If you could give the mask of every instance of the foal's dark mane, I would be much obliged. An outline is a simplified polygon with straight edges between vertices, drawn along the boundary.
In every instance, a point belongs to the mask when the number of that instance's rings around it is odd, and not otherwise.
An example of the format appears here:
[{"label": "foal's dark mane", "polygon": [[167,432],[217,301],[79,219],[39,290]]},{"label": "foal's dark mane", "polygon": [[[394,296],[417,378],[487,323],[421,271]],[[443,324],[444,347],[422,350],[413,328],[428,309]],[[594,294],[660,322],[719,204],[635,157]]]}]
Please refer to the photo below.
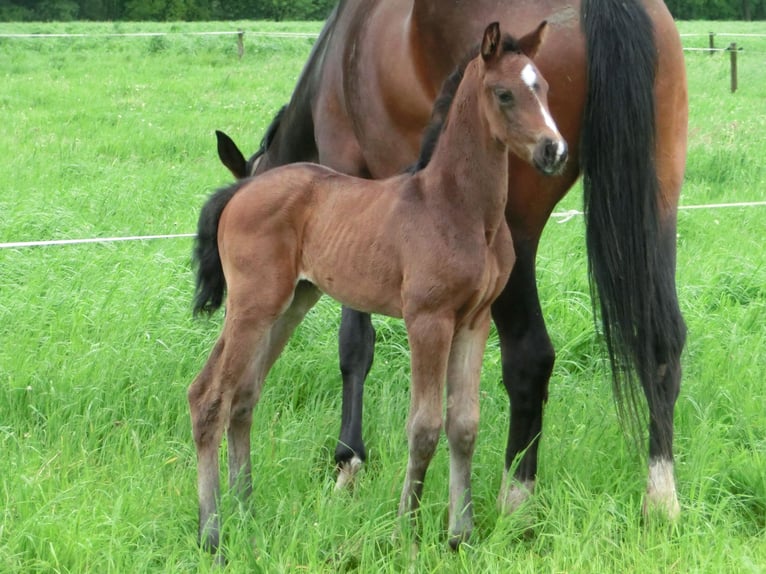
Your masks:
[{"label": "foal's dark mane", "polygon": [[[429,122],[424,130],[418,161],[406,169],[406,173],[415,173],[425,168],[430,161],[446,122],[447,117],[458,88],[462,80],[466,68],[469,62],[478,56],[480,49],[478,44],[466,54],[455,69],[444,82],[434,104]],[[522,53],[516,39],[509,35],[505,34],[502,40],[502,53]]]}]

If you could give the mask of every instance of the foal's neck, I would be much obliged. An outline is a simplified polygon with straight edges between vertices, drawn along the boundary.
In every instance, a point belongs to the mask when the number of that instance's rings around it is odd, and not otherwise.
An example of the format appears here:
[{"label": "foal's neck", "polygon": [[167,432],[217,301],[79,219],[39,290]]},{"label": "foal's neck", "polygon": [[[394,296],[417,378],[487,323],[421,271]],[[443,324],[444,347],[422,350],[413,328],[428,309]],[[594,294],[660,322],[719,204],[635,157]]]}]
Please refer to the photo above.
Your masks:
[{"label": "foal's neck", "polygon": [[467,66],[463,78],[451,105],[443,130],[429,163],[423,171],[424,180],[431,193],[441,195],[466,216],[474,215],[480,217],[490,227],[503,220],[508,188],[508,147],[493,136],[480,102],[481,80],[478,76],[478,66],[475,60]]}]

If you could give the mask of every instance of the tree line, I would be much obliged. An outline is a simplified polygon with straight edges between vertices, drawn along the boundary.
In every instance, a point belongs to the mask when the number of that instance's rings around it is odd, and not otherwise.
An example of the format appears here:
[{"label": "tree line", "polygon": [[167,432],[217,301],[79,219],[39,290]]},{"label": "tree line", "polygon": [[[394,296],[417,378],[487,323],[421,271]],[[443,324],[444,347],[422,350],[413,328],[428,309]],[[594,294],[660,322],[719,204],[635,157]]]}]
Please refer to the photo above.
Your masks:
[{"label": "tree line", "polygon": [[[106,21],[193,21],[238,19],[261,20],[324,20],[337,0],[0,0],[0,21],[60,21],[83,20]],[[675,18],[685,20],[766,20],[766,0],[667,0],[666,4]]]},{"label": "tree line", "polygon": [[0,0],[0,21],[65,21],[80,20],[103,21],[198,21],[221,20],[324,20],[336,4],[336,0]]},{"label": "tree line", "polygon": [[666,0],[666,4],[675,18],[683,20],[766,20],[766,0]]}]

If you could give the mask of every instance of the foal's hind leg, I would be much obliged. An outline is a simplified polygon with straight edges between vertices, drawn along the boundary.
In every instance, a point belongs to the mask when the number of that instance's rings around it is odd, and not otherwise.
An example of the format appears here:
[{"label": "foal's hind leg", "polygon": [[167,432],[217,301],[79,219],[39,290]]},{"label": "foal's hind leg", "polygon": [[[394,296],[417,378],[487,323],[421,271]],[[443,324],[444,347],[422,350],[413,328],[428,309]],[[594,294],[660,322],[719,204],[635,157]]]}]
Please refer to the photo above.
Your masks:
[{"label": "foal's hind leg", "polygon": [[232,400],[239,393],[239,386],[250,386],[253,374],[253,353],[270,326],[249,321],[227,320],[223,332],[203,369],[189,388],[188,396],[198,463],[199,529],[199,543],[211,552],[217,552],[220,539],[220,523],[218,507],[220,491],[218,452],[224,429],[229,423]]},{"label": "foal's hind leg", "polygon": [[473,529],[473,514],[471,490],[471,466],[479,420],[479,389],[481,366],[489,330],[490,319],[488,311],[476,319],[473,328],[467,326],[460,329],[454,337],[450,354],[447,378],[447,406],[446,429],[450,450],[450,485],[449,526],[450,544],[454,549],[462,542],[468,539]]},{"label": "foal's hind leg", "polygon": [[254,358],[252,384],[240,386],[231,404],[231,417],[227,434],[228,442],[228,458],[230,487],[243,502],[252,492],[250,433],[252,423],[252,412],[258,401],[263,382],[271,368],[280,355],[295,328],[322,295],[313,285],[307,282],[300,282],[296,288],[292,301],[287,309],[276,321],[267,333]]}]

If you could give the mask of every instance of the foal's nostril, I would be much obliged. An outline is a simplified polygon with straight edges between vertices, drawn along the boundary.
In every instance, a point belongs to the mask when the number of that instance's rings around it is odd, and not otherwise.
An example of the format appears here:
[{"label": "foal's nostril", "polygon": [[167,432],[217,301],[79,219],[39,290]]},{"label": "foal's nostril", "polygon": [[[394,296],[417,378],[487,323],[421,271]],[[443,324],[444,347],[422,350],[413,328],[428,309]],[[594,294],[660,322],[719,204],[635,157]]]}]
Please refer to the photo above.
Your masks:
[{"label": "foal's nostril", "polygon": [[547,175],[551,175],[560,172],[565,164],[568,153],[566,142],[562,139],[547,139],[538,148],[535,159],[535,164],[538,170]]},{"label": "foal's nostril", "polygon": [[566,154],[566,146],[560,141],[548,140],[545,145],[544,150],[544,160],[547,165],[556,165],[560,160],[562,155]]}]

